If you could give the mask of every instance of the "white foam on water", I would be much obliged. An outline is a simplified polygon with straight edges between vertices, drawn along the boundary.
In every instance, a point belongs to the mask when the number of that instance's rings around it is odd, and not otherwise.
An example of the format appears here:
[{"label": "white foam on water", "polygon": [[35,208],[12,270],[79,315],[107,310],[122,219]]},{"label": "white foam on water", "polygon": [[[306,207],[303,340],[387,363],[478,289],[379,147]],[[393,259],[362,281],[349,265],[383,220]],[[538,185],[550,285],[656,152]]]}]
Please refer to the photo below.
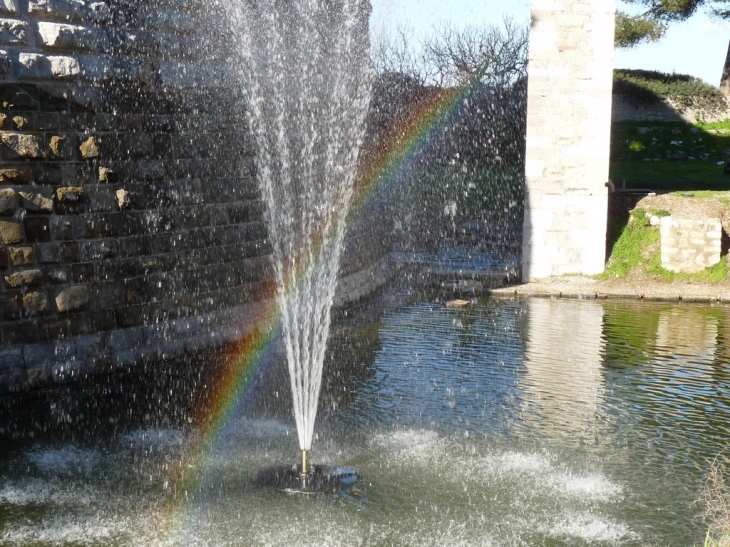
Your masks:
[{"label": "white foam on water", "polygon": [[238,425],[238,430],[245,436],[260,439],[268,439],[289,436],[293,434],[292,428],[283,422],[271,419],[257,419],[253,420],[241,420]]},{"label": "white foam on water", "polygon": [[550,477],[550,483],[553,488],[561,493],[582,499],[609,501],[621,496],[623,492],[623,488],[619,485],[610,481],[607,477],[597,474],[577,475],[569,473],[559,473]]},{"label": "white foam on water", "polygon": [[399,430],[375,435],[370,442],[381,450],[389,461],[410,466],[418,466],[429,465],[436,461],[444,461],[444,454],[446,450],[446,443],[436,432],[425,430]]},{"label": "white foam on water", "polygon": [[39,479],[25,479],[13,484],[7,484],[0,486],[0,503],[18,506],[34,504],[38,505],[45,504],[50,504],[67,506],[72,505],[90,506],[94,503],[95,497],[92,491],[84,487],[71,489],[65,488],[56,481]]},{"label": "white foam on water", "polygon": [[549,535],[556,537],[565,537],[577,539],[587,543],[600,542],[614,543],[639,540],[639,536],[629,528],[626,524],[617,522],[589,513],[569,514],[549,529]]},{"label": "white foam on water", "polygon": [[166,428],[157,429],[155,428],[149,428],[134,431],[122,436],[119,441],[122,446],[135,449],[146,449],[150,448],[161,449],[175,449],[184,447],[186,439],[183,431],[178,429]]},{"label": "white foam on water", "polygon": [[376,434],[372,437],[371,442],[382,447],[393,450],[416,447],[429,446],[436,444],[439,440],[438,434],[433,431],[420,429],[416,430],[399,430]]},{"label": "white foam on water", "polygon": [[523,453],[511,451],[499,455],[496,460],[500,470],[511,473],[518,473],[522,474],[527,473],[535,474],[543,472],[550,469],[551,465],[550,457],[544,454],[530,453]]},{"label": "white foam on water", "polygon": [[130,527],[128,523],[108,520],[96,517],[80,521],[69,517],[57,519],[51,522],[33,526],[25,525],[4,530],[0,534],[0,545],[26,545],[38,543],[54,545],[76,544],[85,545],[103,540],[109,540]]},{"label": "white foam on water", "polygon": [[45,473],[52,474],[63,474],[67,475],[71,474],[80,473],[87,474],[91,472],[101,463],[102,459],[101,455],[97,450],[89,449],[83,449],[73,446],[68,446],[61,448],[51,448],[35,449],[30,451],[25,455],[28,461],[39,470]]}]

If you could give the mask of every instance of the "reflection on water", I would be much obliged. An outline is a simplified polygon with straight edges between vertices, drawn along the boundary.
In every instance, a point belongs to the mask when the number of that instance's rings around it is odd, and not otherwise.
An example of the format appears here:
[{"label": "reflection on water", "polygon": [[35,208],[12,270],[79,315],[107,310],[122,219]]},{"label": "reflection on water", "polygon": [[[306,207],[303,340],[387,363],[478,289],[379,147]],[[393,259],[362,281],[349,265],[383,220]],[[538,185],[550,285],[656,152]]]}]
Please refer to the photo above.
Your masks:
[{"label": "reflection on water", "polygon": [[521,375],[519,385],[522,392],[523,419],[544,435],[577,438],[590,443],[596,438],[600,426],[599,415],[602,411],[605,400],[605,381],[602,368],[605,351],[605,340],[603,336],[603,308],[598,301],[562,301],[543,299],[535,299],[526,302],[523,335],[525,373]]},{"label": "reflection on water", "polygon": [[302,498],[259,489],[251,481],[260,466],[294,460],[297,438],[276,371],[262,380],[257,394],[213,442],[203,460],[192,462],[183,457],[196,442],[196,434],[181,427],[139,427],[103,435],[78,434],[76,440],[55,442],[50,438],[4,444],[0,453],[0,545],[9,545],[549,545],[701,545],[705,526],[695,518],[703,509],[695,505],[711,460],[730,441],[730,355],[726,346],[730,325],[730,308],[640,302],[525,300],[488,300],[459,310],[428,302],[394,311],[375,324],[341,329],[333,333],[313,457],[319,462],[353,466],[364,480],[348,495]]}]

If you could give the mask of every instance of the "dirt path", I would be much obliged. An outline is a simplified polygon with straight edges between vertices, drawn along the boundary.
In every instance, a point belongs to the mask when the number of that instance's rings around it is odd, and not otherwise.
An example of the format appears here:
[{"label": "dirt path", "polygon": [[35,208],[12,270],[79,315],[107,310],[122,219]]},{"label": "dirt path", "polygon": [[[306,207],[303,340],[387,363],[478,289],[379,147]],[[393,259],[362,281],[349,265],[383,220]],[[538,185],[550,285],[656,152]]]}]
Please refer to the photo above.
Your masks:
[{"label": "dirt path", "polygon": [[564,277],[547,278],[539,281],[491,290],[491,295],[508,297],[515,296],[531,296],[577,298],[593,298],[604,299],[611,298],[698,302],[715,302],[730,303],[730,282],[726,281],[718,284],[712,284],[665,282],[634,276],[630,279],[620,279],[601,281],[581,276],[562,276]]}]

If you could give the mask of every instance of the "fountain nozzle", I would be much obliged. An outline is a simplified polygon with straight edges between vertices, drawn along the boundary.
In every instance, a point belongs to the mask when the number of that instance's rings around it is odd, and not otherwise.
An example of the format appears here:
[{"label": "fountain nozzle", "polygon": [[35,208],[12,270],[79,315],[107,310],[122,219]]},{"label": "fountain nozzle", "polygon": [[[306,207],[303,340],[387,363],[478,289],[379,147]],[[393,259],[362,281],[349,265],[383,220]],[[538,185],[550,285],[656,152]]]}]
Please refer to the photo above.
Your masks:
[{"label": "fountain nozzle", "polygon": [[309,475],[310,471],[308,457],[308,450],[301,450],[301,463],[300,474],[303,476]]}]

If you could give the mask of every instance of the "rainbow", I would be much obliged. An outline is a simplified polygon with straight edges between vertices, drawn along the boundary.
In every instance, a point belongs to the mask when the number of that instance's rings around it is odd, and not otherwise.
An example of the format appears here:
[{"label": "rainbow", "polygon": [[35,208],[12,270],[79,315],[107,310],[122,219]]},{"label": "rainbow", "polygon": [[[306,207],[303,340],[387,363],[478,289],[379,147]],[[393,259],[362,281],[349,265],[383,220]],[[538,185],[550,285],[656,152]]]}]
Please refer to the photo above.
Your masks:
[{"label": "rainbow", "polygon": [[[180,462],[174,479],[175,492],[170,498],[164,511],[168,534],[173,538],[182,531],[185,519],[187,492],[194,492],[205,470],[206,462],[215,451],[217,442],[245,411],[247,402],[252,399],[256,389],[256,376],[267,361],[279,330],[279,318],[272,287],[268,287],[266,302],[252,322],[253,328],[231,347],[213,382],[206,389],[207,396],[199,405],[193,420],[196,435]],[[460,106],[475,90],[475,85],[461,88],[428,90],[414,108],[381,138],[377,149],[368,154],[363,161],[351,207],[351,216],[360,214],[379,188],[396,180],[400,174],[415,166],[426,154],[442,128],[453,122],[460,112]]]}]

